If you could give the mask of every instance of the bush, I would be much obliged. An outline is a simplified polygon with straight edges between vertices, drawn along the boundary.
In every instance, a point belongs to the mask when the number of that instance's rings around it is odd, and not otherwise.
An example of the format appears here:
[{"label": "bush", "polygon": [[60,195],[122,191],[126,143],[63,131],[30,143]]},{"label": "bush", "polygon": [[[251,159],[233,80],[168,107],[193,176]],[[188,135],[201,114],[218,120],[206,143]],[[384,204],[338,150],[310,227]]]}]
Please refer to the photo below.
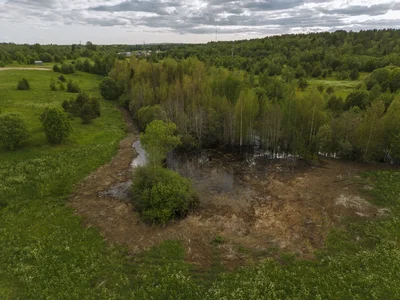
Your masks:
[{"label": "bush", "polygon": [[29,137],[27,126],[26,124],[20,116],[16,114],[8,114],[6,115],[0,116],[0,141],[4,144],[7,149],[13,150],[20,147],[25,141]]},{"label": "bush", "polygon": [[99,99],[90,97],[84,93],[79,93],[76,99],[66,100],[62,103],[63,110],[74,116],[81,118],[83,123],[86,124],[90,123],[94,119],[100,116],[100,103]]},{"label": "bush", "polygon": [[330,86],[326,89],[326,92],[330,95],[334,93],[334,88]]},{"label": "bush", "polygon": [[60,70],[62,74],[70,74],[75,72],[75,71],[72,65],[70,64],[62,64]]},{"label": "bush", "polygon": [[360,91],[355,91],[351,93],[347,96],[344,108],[345,110],[349,110],[351,108],[355,106],[357,106],[361,109],[365,109],[368,105],[370,101],[369,100],[369,94],[367,91],[363,90],[358,90]]},{"label": "bush", "polygon": [[66,82],[66,77],[65,79],[64,75],[60,75],[58,78],[58,80],[60,80],[62,82]]},{"label": "bush", "polygon": [[0,62],[0,67],[5,67],[5,63],[1,61]]},{"label": "bush", "polygon": [[28,90],[30,87],[29,82],[27,81],[28,80],[24,78],[22,79],[18,82],[17,89],[20,90]]},{"label": "bush", "polygon": [[71,80],[69,80],[67,86],[67,92],[75,93],[79,93],[80,91],[80,89],[77,83],[78,82],[75,82]]},{"label": "bush", "polygon": [[170,170],[159,167],[154,168],[148,167],[139,167],[134,171],[134,176],[132,189],[134,197],[133,202],[135,207],[140,214],[143,221],[151,223],[164,224],[169,220],[185,217],[189,211],[197,205],[198,199],[196,194],[189,180]]},{"label": "bush", "polygon": [[308,84],[307,80],[303,77],[298,80],[298,85],[301,90],[305,90],[308,86]]},{"label": "bush", "polygon": [[143,107],[138,111],[137,116],[140,126],[142,130],[145,130],[147,125],[153,121],[156,120],[161,120],[166,121],[167,117],[166,113],[163,108],[159,105],[155,105],[153,106],[147,106]]},{"label": "bush", "polygon": [[53,71],[56,72],[60,72],[60,69],[56,63],[53,67]]},{"label": "bush", "polygon": [[59,88],[61,91],[65,91],[65,87],[63,83],[64,82],[59,82]]},{"label": "bush", "polygon": [[318,85],[317,87],[318,91],[322,94],[324,90],[325,89],[323,85]]},{"label": "bush", "polygon": [[53,144],[57,144],[61,143],[64,139],[70,135],[72,131],[71,121],[69,119],[67,114],[56,108],[46,108],[46,110],[41,114],[39,118],[43,126],[47,140]]},{"label": "bush", "polygon": [[54,79],[51,79],[50,86],[50,90],[53,91],[57,91],[57,87],[55,82]]},{"label": "bush", "polygon": [[121,90],[118,86],[117,82],[112,78],[107,76],[108,77],[103,78],[103,79],[100,84],[100,92],[103,98],[107,100],[117,100],[121,94]]}]

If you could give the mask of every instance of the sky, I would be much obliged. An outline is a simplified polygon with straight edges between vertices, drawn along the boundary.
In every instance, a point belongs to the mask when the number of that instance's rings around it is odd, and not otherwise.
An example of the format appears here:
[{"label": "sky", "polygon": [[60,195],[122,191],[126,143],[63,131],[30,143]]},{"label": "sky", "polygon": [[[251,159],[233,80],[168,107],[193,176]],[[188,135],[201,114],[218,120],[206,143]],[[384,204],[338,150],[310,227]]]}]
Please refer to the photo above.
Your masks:
[{"label": "sky", "polygon": [[219,40],[230,40],[247,39],[289,33],[304,33],[324,31],[347,30],[357,31],[367,29],[400,28],[400,0],[327,0],[258,0],[254,1],[244,0],[239,1],[217,0],[0,0],[0,42],[55,44],[69,44],[90,41],[96,44],[186,43],[200,43]]}]

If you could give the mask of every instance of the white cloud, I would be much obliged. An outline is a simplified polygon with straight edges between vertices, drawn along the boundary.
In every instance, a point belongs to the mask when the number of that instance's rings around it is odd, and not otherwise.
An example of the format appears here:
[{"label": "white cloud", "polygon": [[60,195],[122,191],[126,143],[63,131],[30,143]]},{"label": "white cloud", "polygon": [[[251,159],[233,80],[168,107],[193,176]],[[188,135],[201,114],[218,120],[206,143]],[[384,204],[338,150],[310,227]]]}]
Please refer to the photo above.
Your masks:
[{"label": "white cloud", "polygon": [[261,0],[255,1],[245,0],[95,0],[0,0],[0,35],[3,42],[7,36],[10,42],[47,43],[57,43],[68,44],[74,42],[90,40],[96,43],[129,43],[156,42],[205,42],[215,39],[215,29],[218,25],[218,39],[232,39],[251,38],[274,34],[308,32],[342,29],[358,30],[362,29],[394,27],[399,29],[400,21],[400,0],[393,1],[381,0],[368,1],[362,0]]}]

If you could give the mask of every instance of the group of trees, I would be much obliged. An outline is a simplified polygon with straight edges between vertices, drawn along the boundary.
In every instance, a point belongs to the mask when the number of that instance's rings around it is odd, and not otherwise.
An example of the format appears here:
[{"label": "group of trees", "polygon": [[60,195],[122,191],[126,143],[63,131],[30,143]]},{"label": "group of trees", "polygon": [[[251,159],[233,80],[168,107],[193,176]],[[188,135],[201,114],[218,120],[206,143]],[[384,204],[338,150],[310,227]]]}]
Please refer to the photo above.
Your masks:
[{"label": "group of trees", "polygon": [[304,76],[325,77],[335,75],[340,79],[357,79],[361,71],[370,72],[377,68],[381,68],[389,65],[400,66],[400,30],[390,29],[386,30],[372,30],[356,32],[341,31],[304,34],[296,34],[275,36],[258,39],[229,42],[213,42],[206,44],[191,44],[163,45],[163,56],[169,56],[180,59],[195,57],[211,65],[220,66],[231,69],[241,69],[251,73],[258,74],[265,72],[272,76],[284,74],[285,65],[300,78]]},{"label": "group of trees", "polygon": [[193,208],[197,205],[197,196],[190,181],[177,173],[163,167],[163,162],[166,158],[166,154],[182,143],[180,137],[176,135],[176,125],[171,122],[165,122],[161,120],[155,120],[146,126],[145,132],[140,135],[140,140],[147,153],[149,164],[145,166],[138,167],[134,172],[133,187],[133,204],[145,222],[164,224],[169,220],[184,217]]},{"label": "group of trees", "polygon": [[344,100],[336,96],[332,88],[315,90],[302,93],[296,92],[298,85],[294,77],[290,78],[272,77],[262,73],[257,83],[251,74],[241,71],[232,71],[222,68],[210,67],[194,58],[185,59],[181,61],[166,59],[161,63],[154,63],[133,58],[129,61],[118,61],[109,75],[116,82],[116,86],[124,88],[124,94],[120,98],[127,99],[131,112],[143,128],[154,119],[170,120],[175,123],[184,147],[210,146],[241,147],[257,145],[275,154],[296,155],[311,157],[319,153],[367,161],[380,161],[397,156],[398,143],[400,130],[400,97],[394,97],[389,91],[375,89],[367,91],[368,82],[352,93]]}]

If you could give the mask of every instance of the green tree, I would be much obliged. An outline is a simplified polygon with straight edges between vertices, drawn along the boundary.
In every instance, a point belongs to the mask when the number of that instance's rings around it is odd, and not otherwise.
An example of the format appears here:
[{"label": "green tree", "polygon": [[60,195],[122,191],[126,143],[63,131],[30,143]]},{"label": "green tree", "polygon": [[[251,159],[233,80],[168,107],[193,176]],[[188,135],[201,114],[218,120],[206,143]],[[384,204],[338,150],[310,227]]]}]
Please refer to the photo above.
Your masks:
[{"label": "green tree", "polygon": [[18,82],[17,89],[20,90],[26,90],[30,89],[30,86],[28,80],[24,78],[23,78]]},{"label": "green tree", "polygon": [[46,137],[49,142],[53,144],[59,144],[72,133],[72,127],[71,122],[67,114],[56,108],[46,108],[44,112],[41,114],[39,118],[41,122],[45,132]]},{"label": "green tree", "polygon": [[197,205],[198,199],[190,181],[177,173],[167,169],[157,166],[156,168],[142,167],[138,167],[134,172],[134,177],[132,186],[133,196],[133,203],[135,208],[140,214],[143,221],[151,223],[161,224],[165,224],[168,220],[182,218],[186,216],[189,211]]},{"label": "green tree", "polygon": [[166,121],[167,117],[166,113],[163,108],[159,105],[156,105],[152,106],[147,106],[143,107],[139,110],[137,114],[137,118],[142,129],[143,130],[145,130],[147,125],[150,123],[155,120],[159,120]]},{"label": "green tree", "polygon": [[81,118],[83,124],[88,124],[94,119],[100,116],[100,101],[96,98],[90,97],[87,93],[80,92],[76,98],[71,100],[65,100],[62,104],[63,109],[67,112],[74,116]]},{"label": "green tree", "polygon": [[358,90],[360,91],[355,91],[349,94],[347,97],[344,105],[344,109],[347,110],[355,106],[357,106],[361,109],[365,109],[369,103],[369,94],[368,92],[363,90]]},{"label": "green tree", "polygon": [[121,94],[121,90],[118,85],[116,81],[112,78],[107,76],[108,77],[104,77],[100,84],[100,92],[103,98],[107,100],[117,100]]},{"label": "green tree", "polygon": [[140,140],[145,150],[146,150],[149,161],[154,169],[157,165],[161,165],[163,161],[166,157],[166,154],[173,149],[181,144],[180,137],[176,135],[176,124],[169,122],[165,122],[161,120],[155,120],[147,125],[145,132],[140,134]]},{"label": "green tree", "polygon": [[0,116],[0,140],[4,145],[4,146],[10,150],[13,150],[22,146],[25,141],[29,136],[27,126],[21,117],[17,114],[8,114]]},{"label": "green tree", "polygon": [[77,83],[77,82],[70,80],[69,80],[67,84],[67,92],[74,93],[79,93],[80,91],[80,89]]}]

